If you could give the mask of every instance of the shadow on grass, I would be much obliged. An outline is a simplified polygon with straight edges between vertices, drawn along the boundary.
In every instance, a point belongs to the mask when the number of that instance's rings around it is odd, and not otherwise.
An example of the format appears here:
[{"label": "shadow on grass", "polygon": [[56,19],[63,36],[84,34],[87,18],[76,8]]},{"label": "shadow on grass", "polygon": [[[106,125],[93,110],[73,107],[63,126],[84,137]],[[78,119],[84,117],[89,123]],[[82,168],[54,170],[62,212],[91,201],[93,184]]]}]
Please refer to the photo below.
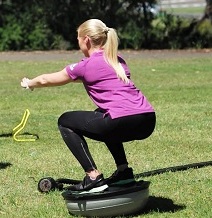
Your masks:
[{"label": "shadow on grass", "polygon": [[149,196],[148,202],[147,203],[145,207],[140,211],[136,213],[132,214],[128,216],[126,216],[126,218],[130,218],[132,217],[139,216],[152,213],[166,213],[166,212],[170,213],[174,213],[180,210],[182,210],[186,208],[186,206],[184,205],[180,205],[174,204],[174,202],[170,199],[161,197]]},{"label": "shadow on grass", "polygon": [[152,212],[156,212],[163,213],[168,212],[173,213],[177,211],[185,209],[187,207],[184,205],[180,205],[174,204],[174,203],[171,199],[160,197],[150,196],[146,206],[142,212],[142,214],[146,214]]},{"label": "shadow on grass", "polygon": [[12,164],[8,162],[0,162],[0,170],[3,169],[4,169],[11,166]]},{"label": "shadow on grass", "polygon": [[4,133],[0,135],[0,137],[4,138],[8,137],[12,137],[12,133]]},{"label": "shadow on grass", "polygon": [[[27,132],[25,132],[18,135],[19,136],[23,135],[28,136],[32,136],[36,138],[36,139],[40,139],[39,138],[38,134],[34,134]],[[11,137],[14,135],[11,133],[4,133],[0,135],[0,138],[4,138]]]}]

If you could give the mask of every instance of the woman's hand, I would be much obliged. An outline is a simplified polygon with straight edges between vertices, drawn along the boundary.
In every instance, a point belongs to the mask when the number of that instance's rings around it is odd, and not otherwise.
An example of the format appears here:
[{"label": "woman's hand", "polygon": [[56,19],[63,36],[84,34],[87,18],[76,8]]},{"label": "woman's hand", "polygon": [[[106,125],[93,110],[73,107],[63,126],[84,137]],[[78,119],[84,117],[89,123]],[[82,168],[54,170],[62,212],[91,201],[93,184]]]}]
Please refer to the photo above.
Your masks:
[{"label": "woman's hand", "polygon": [[29,79],[25,77],[24,77],[21,82],[21,87],[27,89],[33,90],[33,88],[30,88],[29,85],[30,79]]}]

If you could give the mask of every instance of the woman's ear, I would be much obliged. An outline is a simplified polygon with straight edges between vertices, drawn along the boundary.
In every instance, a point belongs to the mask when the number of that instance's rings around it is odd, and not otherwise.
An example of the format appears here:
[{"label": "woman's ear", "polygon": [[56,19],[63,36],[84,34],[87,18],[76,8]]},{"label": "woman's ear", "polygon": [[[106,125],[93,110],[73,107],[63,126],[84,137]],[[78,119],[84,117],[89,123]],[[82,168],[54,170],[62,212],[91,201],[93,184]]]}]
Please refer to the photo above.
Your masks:
[{"label": "woman's ear", "polygon": [[89,37],[87,36],[85,36],[84,42],[85,42],[88,49],[92,48],[91,47],[91,41]]},{"label": "woman's ear", "polygon": [[90,38],[86,35],[84,40],[86,44],[89,42],[90,42]]}]

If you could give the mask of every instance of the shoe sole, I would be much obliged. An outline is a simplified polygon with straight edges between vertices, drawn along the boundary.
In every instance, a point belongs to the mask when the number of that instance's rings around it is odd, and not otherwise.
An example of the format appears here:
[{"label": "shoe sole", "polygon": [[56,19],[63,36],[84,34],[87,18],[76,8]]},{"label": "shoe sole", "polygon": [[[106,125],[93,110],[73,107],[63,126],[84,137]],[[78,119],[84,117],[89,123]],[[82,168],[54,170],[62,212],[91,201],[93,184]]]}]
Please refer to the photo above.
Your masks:
[{"label": "shoe sole", "polygon": [[97,187],[91,189],[87,191],[70,191],[74,194],[79,194],[77,195],[87,194],[101,192],[105,190],[109,187],[106,183],[105,185],[104,185]]}]

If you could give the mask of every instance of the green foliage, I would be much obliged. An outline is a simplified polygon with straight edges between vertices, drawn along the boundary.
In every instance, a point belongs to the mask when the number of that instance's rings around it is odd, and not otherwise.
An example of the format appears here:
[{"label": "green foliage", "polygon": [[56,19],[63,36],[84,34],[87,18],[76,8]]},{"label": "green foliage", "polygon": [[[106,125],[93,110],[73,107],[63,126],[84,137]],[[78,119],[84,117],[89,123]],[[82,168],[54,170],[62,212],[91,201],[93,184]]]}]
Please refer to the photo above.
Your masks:
[{"label": "green foliage", "polygon": [[8,0],[0,2],[0,51],[9,50],[38,50],[61,49],[78,49],[76,37],[76,30],[79,25],[86,20],[92,18],[97,18],[102,20],[110,27],[117,28],[120,39],[120,48],[124,49],[128,48],[137,49],[164,49],[203,48],[207,48],[212,47],[212,36],[211,31],[212,25],[208,20],[202,21],[189,19],[162,12],[156,14],[152,14],[149,9],[155,4],[155,0],[150,1],[144,0],[101,0],[97,1],[83,0],[76,1],[72,0],[62,1],[63,0],[39,1]]},{"label": "green foliage", "polygon": [[159,16],[152,20],[151,24],[150,33],[150,37],[152,44],[151,48],[157,49],[158,48],[176,49],[195,48],[208,48],[212,47],[212,25],[209,20],[200,21],[193,19],[188,19],[168,14],[164,14],[163,16]]},{"label": "green foliage", "polygon": [[[45,19],[44,14],[44,8],[43,8],[35,2],[29,2],[23,5],[17,1],[6,5],[6,10],[3,10],[3,15],[1,19],[2,20],[2,24],[0,28],[0,50],[46,50],[50,49],[55,48],[59,45],[59,43],[57,35],[53,33]],[[60,39],[62,42],[62,37]]]},{"label": "green foliage", "polygon": [[45,24],[37,22],[34,27],[30,33],[28,35],[28,40],[29,46],[28,48],[33,50],[44,49],[51,49],[51,44],[50,44],[53,38],[53,37],[52,33],[50,29],[46,28]]},{"label": "green foliage", "polygon": [[203,47],[207,47],[211,48],[212,46],[212,22],[211,24],[210,20],[203,20],[203,21],[198,24],[200,25],[197,25],[197,31],[199,35],[199,39],[201,39],[200,43],[202,46]]},{"label": "green foliage", "polygon": [[140,29],[136,24],[134,21],[130,21],[125,26],[118,28],[120,40],[121,42],[121,48],[127,49],[128,48],[138,49],[141,48],[141,44],[143,40],[142,39],[143,35],[141,30]]},{"label": "green foliage", "polygon": [[18,50],[22,49],[22,45],[24,40],[23,38],[22,31],[22,27],[15,21],[14,17],[10,16],[7,16],[6,19],[6,24],[3,29],[1,26],[0,29],[0,51],[6,50],[10,50],[11,48],[15,48]]}]

